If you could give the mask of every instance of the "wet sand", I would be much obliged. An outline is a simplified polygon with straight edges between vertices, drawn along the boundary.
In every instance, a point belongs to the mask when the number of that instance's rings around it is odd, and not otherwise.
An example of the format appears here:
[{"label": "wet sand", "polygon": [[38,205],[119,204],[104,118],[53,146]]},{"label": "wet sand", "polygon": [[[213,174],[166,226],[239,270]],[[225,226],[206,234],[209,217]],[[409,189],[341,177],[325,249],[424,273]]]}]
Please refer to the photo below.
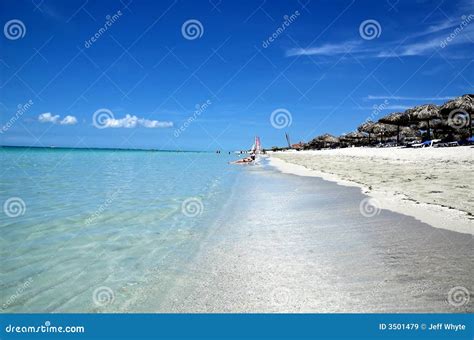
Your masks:
[{"label": "wet sand", "polygon": [[472,235],[434,228],[410,217],[385,210],[377,211],[373,217],[365,217],[360,210],[360,203],[367,198],[358,188],[341,186],[321,179],[283,174],[267,168],[251,166],[240,177],[229,202],[223,208],[221,215],[193,255],[183,260],[187,266],[163,267],[153,285],[143,293],[143,299],[129,306],[128,311],[157,312],[440,312],[466,313],[474,311],[472,293],[474,285],[473,267],[474,256]]}]

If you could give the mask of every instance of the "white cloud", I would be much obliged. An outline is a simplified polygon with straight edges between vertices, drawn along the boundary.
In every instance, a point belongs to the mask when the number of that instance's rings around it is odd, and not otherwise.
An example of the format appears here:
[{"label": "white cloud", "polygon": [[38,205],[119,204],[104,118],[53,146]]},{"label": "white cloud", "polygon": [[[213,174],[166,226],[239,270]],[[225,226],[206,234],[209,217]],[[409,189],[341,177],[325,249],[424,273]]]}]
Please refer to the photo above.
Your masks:
[{"label": "white cloud", "polygon": [[450,100],[454,98],[454,97],[445,96],[441,97],[417,97],[397,96],[387,96],[383,95],[379,96],[370,95],[366,98],[369,100],[385,100],[383,99],[392,100],[398,100],[427,101],[433,101]]},{"label": "white cloud", "polygon": [[308,48],[294,48],[287,51],[286,55],[289,56],[312,55],[320,55],[329,56],[333,55],[349,53],[357,47],[361,42],[347,41],[349,42],[345,42],[338,44],[326,44],[318,47]]},{"label": "white cloud", "polygon": [[38,116],[38,120],[43,123],[51,123],[56,124],[59,120],[60,116],[58,115],[53,115],[49,112],[47,113],[43,113]]},{"label": "white cloud", "polygon": [[319,46],[304,48],[293,48],[286,51],[286,56],[306,56],[310,55],[319,56],[332,56],[343,55],[347,53],[357,55],[357,57],[380,58],[386,58],[416,56],[422,56],[429,55],[436,52],[442,53],[444,58],[454,59],[455,58],[465,58],[470,56],[459,53],[444,53],[444,47],[463,46],[471,44],[474,39],[474,15],[470,14],[457,20],[453,20],[438,22],[416,33],[412,33],[402,40],[381,41],[377,44],[370,45],[362,40],[353,40],[330,43]]},{"label": "white cloud", "polygon": [[65,117],[64,118],[60,123],[62,125],[73,125],[77,124],[77,121],[76,117],[69,115]]},{"label": "white cloud", "polygon": [[49,112],[47,113],[43,113],[38,116],[38,118],[39,122],[44,123],[48,123],[64,125],[73,125],[77,123],[77,121],[76,117],[69,115],[68,115],[61,120],[59,115],[53,115]]},{"label": "white cloud", "polygon": [[134,128],[138,126],[142,126],[146,128],[163,128],[172,127],[174,123],[164,121],[150,120],[127,114],[124,118],[118,119],[112,118],[108,118],[104,123],[104,127],[119,128]]}]

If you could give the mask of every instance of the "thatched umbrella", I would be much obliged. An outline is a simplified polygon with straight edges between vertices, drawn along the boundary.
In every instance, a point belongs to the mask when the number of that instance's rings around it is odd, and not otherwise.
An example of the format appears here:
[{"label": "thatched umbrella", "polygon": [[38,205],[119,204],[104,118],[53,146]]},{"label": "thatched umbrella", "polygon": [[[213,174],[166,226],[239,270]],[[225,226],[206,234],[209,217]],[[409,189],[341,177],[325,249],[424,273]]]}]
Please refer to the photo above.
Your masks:
[{"label": "thatched umbrella", "polygon": [[383,136],[387,136],[396,134],[397,128],[389,125],[387,125],[380,123],[375,123],[371,121],[367,121],[367,122],[358,127],[358,131],[368,133],[369,137],[369,144],[370,142],[370,135],[373,134],[379,134],[380,136],[380,142],[383,143]]},{"label": "thatched umbrella", "polygon": [[397,144],[399,144],[400,132],[400,127],[403,126],[409,126],[410,124],[410,117],[407,113],[403,112],[394,112],[380,119],[379,122],[384,124],[395,125],[397,128]]},{"label": "thatched umbrella", "polygon": [[368,137],[366,135],[362,133],[357,131],[352,131],[354,132],[347,133],[340,137],[340,140],[343,140],[349,142],[355,143],[359,143],[364,139]]},{"label": "thatched umbrella", "polygon": [[357,131],[356,131],[347,133],[345,137],[349,139],[362,139],[367,137],[362,133]]},{"label": "thatched umbrella", "polygon": [[455,98],[447,102],[440,107],[440,113],[445,120],[446,118],[448,125],[449,125],[457,129],[464,127],[465,124],[467,119],[467,125],[469,132],[470,137],[474,136],[473,135],[472,124],[472,116],[474,113],[474,94],[467,94],[460,97]]},{"label": "thatched umbrella", "polygon": [[318,140],[324,143],[325,146],[329,145],[333,145],[339,143],[339,139],[336,137],[330,134],[327,133],[323,135],[317,137]]},{"label": "thatched umbrella", "polygon": [[399,135],[397,135],[397,144],[398,142],[398,137],[404,138],[403,139],[404,143],[405,142],[408,140],[415,140],[417,137],[417,130],[413,129],[410,127],[402,127],[399,131]]},{"label": "thatched umbrella", "polygon": [[428,139],[431,139],[430,125],[430,121],[436,119],[441,119],[441,117],[438,106],[431,104],[427,104],[425,105],[421,105],[405,111],[405,114],[409,115],[410,122],[426,122],[426,126],[428,135]]},{"label": "thatched umbrella", "polygon": [[373,127],[375,123],[372,121],[368,120],[362,124],[357,128],[358,132],[368,133],[368,142],[370,145],[371,139],[371,135],[373,132]]}]

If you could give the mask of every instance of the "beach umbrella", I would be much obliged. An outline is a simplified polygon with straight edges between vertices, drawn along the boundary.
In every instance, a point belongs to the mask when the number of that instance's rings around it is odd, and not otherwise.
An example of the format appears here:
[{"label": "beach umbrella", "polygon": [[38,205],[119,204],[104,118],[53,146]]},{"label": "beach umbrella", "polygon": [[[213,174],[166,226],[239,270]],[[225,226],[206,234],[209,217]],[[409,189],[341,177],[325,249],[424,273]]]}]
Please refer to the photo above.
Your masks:
[{"label": "beach umbrella", "polygon": [[399,140],[399,137],[403,139],[404,142],[408,140],[415,140],[417,137],[417,130],[414,129],[410,127],[401,127],[397,136],[397,144]]},{"label": "beach umbrella", "polygon": [[370,134],[376,134],[380,135],[380,141],[382,144],[383,140],[383,136],[395,135],[397,128],[394,126],[392,126],[380,123],[379,122],[375,123],[371,121],[369,121],[365,123],[358,127],[359,132],[365,132],[369,134],[369,144],[370,142]]},{"label": "beach umbrella", "polygon": [[362,133],[357,131],[355,131],[348,133],[346,136],[346,138],[351,139],[362,139],[367,137]]},{"label": "beach umbrella", "polygon": [[374,124],[372,129],[373,133],[381,135],[380,136],[380,142],[383,143],[383,136],[392,136],[396,134],[397,132],[397,127],[394,126],[381,123],[374,123]]},{"label": "beach umbrella", "polygon": [[368,137],[366,135],[362,133],[357,131],[353,131],[353,132],[348,133],[340,137],[340,139],[351,142],[359,143],[364,139]]},{"label": "beach umbrella", "polygon": [[407,113],[403,112],[395,112],[381,118],[378,122],[381,123],[386,124],[393,125],[397,127],[397,144],[399,144],[400,132],[400,127],[403,126],[409,126],[410,124],[410,117]]},{"label": "beach umbrella", "polygon": [[329,143],[335,143],[339,142],[338,138],[330,134],[326,133],[318,137],[318,139],[324,142]]},{"label": "beach umbrella", "polygon": [[428,139],[431,139],[430,125],[430,121],[436,119],[441,119],[441,117],[438,106],[431,104],[427,104],[423,105],[417,106],[411,109],[406,110],[405,112],[409,117],[411,123],[415,123],[426,122],[426,127],[428,135]]},{"label": "beach umbrella", "polygon": [[474,113],[474,94],[465,94],[467,95],[460,96],[453,99],[440,106],[440,113],[442,117],[446,120],[448,125],[456,129],[459,129],[464,127],[468,127],[470,138],[473,134],[472,127],[472,117]]},{"label": "beach umbrella", "polygon": [[357,128],[358,132],[368,133],[368,142],[370,145],[371,140],[371,136],[373,128],[373,125],[376,124],[372,121],[368,120],[362,124]]},{"label": "beach umbrella", "polygon": [[317,137],[317,141],[318,140],[324,144],[325,146],[329,145],[333,145],[339,143],[339,139],[336,137],[330,134],[327,133]]}]

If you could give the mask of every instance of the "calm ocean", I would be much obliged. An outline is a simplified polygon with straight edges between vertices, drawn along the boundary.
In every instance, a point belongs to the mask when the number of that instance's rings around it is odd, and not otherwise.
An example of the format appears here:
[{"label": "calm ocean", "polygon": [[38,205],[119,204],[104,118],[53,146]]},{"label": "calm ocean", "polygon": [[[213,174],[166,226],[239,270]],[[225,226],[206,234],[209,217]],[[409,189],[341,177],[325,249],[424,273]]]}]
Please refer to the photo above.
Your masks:
[{"label": "calm ocean", "polygon": [[243,170],[239,167],[229,166],[230,155],[209,153],[107,150],[2,148],[0,154],[2,167],[0,194],[3,210],[0,215],[1,237],[1,307],[3,312],[27,312],[94,311],[113,298],[116,305],[122,305],[126,301],[133,300],[133,294],[142,283],[151,279],[162,265],[179,267],[179,261],[185,261],[213,221],[232,190],[237,174]]},{"label": "calm ocean", "polygon": [[357,187],[345,187],[317,178],[283,174],[266,165],[265,158],[257,166],[232,166],[227,161],[236,157],[225,154],[103,150],[1,148],[1,164],[0,197],[3,207],[0,217],[1,312],[350,312],[473,312],[469,291],[474,284],[472,236],[432,227],[413,218],[385,210],[369,217],[361,213],[360,204],[367,198]]}]

